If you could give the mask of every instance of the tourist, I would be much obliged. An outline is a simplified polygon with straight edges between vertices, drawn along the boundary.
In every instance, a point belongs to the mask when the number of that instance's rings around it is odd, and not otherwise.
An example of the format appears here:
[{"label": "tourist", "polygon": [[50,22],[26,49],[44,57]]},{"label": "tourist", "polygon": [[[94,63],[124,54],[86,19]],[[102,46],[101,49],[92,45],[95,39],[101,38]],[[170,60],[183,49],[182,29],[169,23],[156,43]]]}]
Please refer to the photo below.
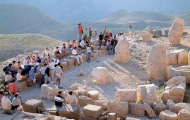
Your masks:
[{"label": "tourist", "polygon": [[40,71],[42,67],[42,64],[41,63],[38,63],[37,67],[38,66],[36,70],[35,71],[35,66],[34,68],[35,74],[36,84],[38,80],[39,81],[40,81],[42,76],[41,71]]},{"label": "tourist", "polygon": [[33,66],[29,72],[29,80],[31,80],[34,86],[37,87],[36,84],[35,73],[34,68]]},{"label": "tourist", "polygon": [[61,53],[58,46],[56,48],[55,47],[53,51],[56,58],[60,58]]},{"label": "tourist", "polygon": [[35,62],[36,64],[36,56],[34,55],[33,54],[30,58],[30,63],[34,64]]},{"label": "tourist", "polygon": [[19,60],[17,63],[16,69],[18,69],[16,70],[21,69],[22,71],[21,63]]},{"label": "tourist", "polygon": [[51,82],[52,80],[50,76],[50,68],[48,66],[45,71],[44,81],[46,81],[43,83],[47,84]]},{"label": "tourist", "polygon": [[103,37],[104,37],[102,33],[103,32],[100,32],[99,39],[99,46],[98,50],[101,49]]},{"label": "tourist", "polygon": [[83,27],[81,23],[79,23],[78,26],[79,39],[79,43],[81,41],[83,32]]},{"label": "tourist", "polygon": [[112,51],[111,41],[109,39],[106,44],[108,51],[108,55],[112,55],[113,54]]},{"label": "tourist", "polygon": [[120,40],[124,40],[124,38],[123,33],[120,33],[120,35],[118,39],[120,42]]},{"label": "tourist", "polygon": [[74,93],[71,91],[69,91],[69,94],[66,98],[66,103],[69,104],[74,105],[78,105],[78,100],[76,96],[72,94]]},{"label": "tourist", "polygon": [[3,90],[3,92],[9,92],[9,89],[8,84],[9,83],[5,82],[0,86],[0,90]]},{"label": "tourist", "polygon": [[88,38],[87,37],[87,33],[88,35],[87,31],[87,27],[83,32],[84,39]]},{"label": "tourist", "polygon": [[59,62],[55,68],[55,77],[54,75],[55,79],[55,83],[58,85],[60,85],[60,81],[62,77],[63,71],[62,73],[62,69]]},{"label": "tourist", "polygon": [[96,46],[97,36],[97,31],[96,28],[93,35],[94,41],[94,46]]},{"label": "tourist", "polygon": [[[76,51],[76,47],[74,47],[74,49],[72,50],[72,55],[73,55],[73,57],[77,60],[78,65],[80,65],[80,60],[81,60],[82,63],[83,63],[83,60],[81,55],[78,55],[77,51]],[[79,60],[79,59],[81,59]]]},{"label": "tourist", "polygon": [[49,49],[50,48],[46,47],[43,55],[44,57],[48,58],[49,54]]},{"label": "tourist", "polygon": [[12,105],[11,110],[22,110],[23,112],[23,110],[20,99],[18,98],[19,96],[17,92],[16,94],[15,92],[14,97],[12,101]]},{"label": "tourist", "polygon": [[112,34],[111,30],[108,34],[108,36],[111,40],[112,36]]},{"label": "tourist", "polygon": [[38,53],[36,53],[36,62],[41,63],[41,59]]},{"label": "tourist", "polygon": [[55,106],[60,107],[61,107],[64,101],[62,95],[61,97],[62,91],[58,91],[58,95],[55,95],[54,99],[55,103]]},{"label": "tourist", "polygon": [[47,64],[45,63],[43,66],[43,68],[42,66],[40,70],[41,74],[41,78],[39,86],[41,89],[41,85],[44,84],[45,80],[44,82],[45,72],[47,68]]},{"label": "tourist", "polygon": [[50,77],[53,82],[54,79],[55,70],[54,72],[55,69],[55,63],[53,59],[52,59],[50,63],[49,62],[50,72]]},{"label": "tourist", "polygon": [[104,36],[107,32],[107,26],[105,26],[103,32]]},{"label": "tourist", "polygon": [[132,28],[131,24],[128,28],[129,38],[133,38]]},{"label": "tourist", "polygon": [[28,73],[30,69],[30,65],[29,64],[30,62],[29,61],[30,57],[29,56],[25,58],[24,58],[23,62],[24,68],[25,72],[26,70],[25,74],[27,74]]},{"label": "tourist", "polygon": [[105,42],[104,46],[106,46],[106,44],[109,38],[108,35],[108,33],[106,33],[105,35],[104,33],[104,38]]},{"label": "tourist", "polygon": [[19,69],[17,74],[16,75],[16,80],[18,81],[22,81],[27,80],[26,76],[21,75],[22,70]]},{"label": "tourist", "polygon": [[2,106],[2,107],[4,111],[3,113],[5,114],[9,114],[12,113],[11,110],[11,105],[12,107],[10,99],[7,97],[9,96],[8,92],[5,92],[4,95],[1,100]]},{"label": "tourist", "polygon": [[58,58],[54,58],[54,62],[56,66],[59,62],[59,59]]},{"label": "tourist", "polygon": [[111,42],[113,53],[114,55],[115,53],[115,48],[117,44],[116,35],[115,35],[113,40]]},{"label": "tourist", "polygon": [[66,56],[66,52],[67,48],[66,50],[66,44],[64,42],[61,48],[61,57],[62,57]]},{"label": "tourist", "polygon": [[5,82],[9,82],[8,83],[13,79],[11,71],[9,71],[7,75],[5,77]]},{"label": "tourist", "polygon": [[12,70],[16,70],[16,61],[12,61],[11,71]]},{"label": "tourist", "polygon": [[72,48],[77,47],[78,47],[76,40],[73,40],[72,44]]},{"label": "tourist", "polygon": [[86,41],[83,39],[80,43],[80,47],[81,49],[85,49],[86,45]]},{"label": "tourist", "polygon": [[87,62],[90,63],[91,59],[91,47],[88,43],[87,45]]},{"label": "tourist", "polygon": [[4,94],[3,90],[0,90],[0,109],[2,107],[2,103],[1,100],[4,95]]},{"label": "tourist", "polygon": [[92,31],[90,26],[88,32],[89,36],[88,36],[91,40],[92,35]]},{"label": "tourist", "polygon": [[[11,69],[12,64],[10,63],[7,67],[7,69],[6,67],[4,71],[5,73],[6,74],[10,73],[8,72],[12,70]],[[14,77],[13,74],[12,77]],[[11,71],[11,73],[12,73],[12,72]]]}]

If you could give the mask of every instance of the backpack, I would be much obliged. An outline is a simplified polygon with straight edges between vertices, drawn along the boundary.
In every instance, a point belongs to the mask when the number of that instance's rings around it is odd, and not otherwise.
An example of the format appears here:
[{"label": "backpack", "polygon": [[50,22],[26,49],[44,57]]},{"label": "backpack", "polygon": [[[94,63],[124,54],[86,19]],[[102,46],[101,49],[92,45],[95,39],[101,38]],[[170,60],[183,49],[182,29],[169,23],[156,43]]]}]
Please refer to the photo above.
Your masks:
[{"label": "backpack", "polygon": [[3,69],[4,73],[5,71],[6,73],[9,66],[5,66]]}]

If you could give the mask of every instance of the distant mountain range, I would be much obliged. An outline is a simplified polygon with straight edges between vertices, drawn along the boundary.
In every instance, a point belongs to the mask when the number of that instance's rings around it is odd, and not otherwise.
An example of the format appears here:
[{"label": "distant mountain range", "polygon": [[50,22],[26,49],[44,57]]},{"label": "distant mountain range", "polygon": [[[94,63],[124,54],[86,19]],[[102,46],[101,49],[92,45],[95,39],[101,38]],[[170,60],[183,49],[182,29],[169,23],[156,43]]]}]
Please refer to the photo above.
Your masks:
[{"label": "distant mountain range", "polygon": [[[28,33],[35,34],[40,34],[44,35],[60,40],[65,41],[69,40],[78,39],[77,28],[77,23],[70,23],[51,18],[37,8],[26,5],[20,4],[0,4],[0,34],[24,34]],[[146,26],[152,26],[155,30],[158,26],[158,28],[169,27],[172,25],[173,20],[177,17],[181,17],[185,20],[186,24],[184,25],[190,26],[190,12],[186,12],[175,15],[169,15],[161,12],[141,11],[133,11],[121,10],[116,12],[115,12],[108,16],[102,19],[92,22],[82,22],[84,28],[92,27],[92,30],[97,29],[98,29],[98,32],[101,32],[105,26],[115,34],[119,32],[127,32],[128,29],[127,29],[129,25],[132,25],[134,30],[142,30],[146,28]]]}]

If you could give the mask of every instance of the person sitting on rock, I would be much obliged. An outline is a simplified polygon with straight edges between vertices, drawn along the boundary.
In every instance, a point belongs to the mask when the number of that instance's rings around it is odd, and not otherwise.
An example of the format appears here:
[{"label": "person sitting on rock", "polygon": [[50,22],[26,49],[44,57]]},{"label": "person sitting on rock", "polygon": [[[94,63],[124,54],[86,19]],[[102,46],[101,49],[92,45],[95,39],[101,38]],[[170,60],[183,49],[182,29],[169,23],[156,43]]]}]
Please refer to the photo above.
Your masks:
[{"label": "person sitting on rock", "polygon": [[60,85],[61,77],[62,79],[62,72],[63,74],[62,69],[62,67],[61,69],[60,63],[58,63],[55,68],[55,77],[54,75],[55,83],[58,85]]},{"label": "person sitting on rock", "polygon": [[54,49],[54,54],[56,58],[60,58],[61,54],[61,53],[58,46]]},{"label": "person sitting on rock", "polygon": [[64,42],[61,48],[61,57],[65,57],[66,55],[66,50],[67,52],[66,45]]},{"label": "person sitting on rock", "polygon": [[75,47],[78,47],[77,42],[76,40],[73,40],[72,45],[73,49]]},{"label": "person sitting on rock", "polygon": [[84,39],[80,42],[80,46],[78,46],[82,49],[85,49],[86,45],[86,41]]},{"label": "person sitting on rock", "polygon": [[2,90],[0,90],[0,109],[2,107],[2,103],[1,100],[4,95],[4,91]]},{"label": "person sitting on rock", "polygon": [[48,58],[49,54],[49,48],[47,46],[46,48],[43,55],[44,57]]},{"label": "person sitting on rock", "polygon": [[11,71],[9,71],[7,75],[5,77],[5,82],[9,82],[7,83],[11,82],[12,78],[13,79]]},{"label": "person sitting on rock", "polygon": [[56,106],[61,107],[62,106],[64,101],[62,95],[61,97],[62,91],[58,91],[58,92],[57,96],[56,94],[54,98],[55,104]]},{"label": "person sitting on rock", "polygon": [[41,59],[38,53],[36,53],[36,62],[41,63]]},{"label": "person sitting on rock", "polygon": [[74,105],[78,105],[78,100],[76,96],[74,94],[73,96],[73,91],[69,91],[69,94],[66,98],[66,103],[69,104]]},{"label": "person sitting on rock", "polygon": [[12,105],[11,110],[19,110],[23,111],[23,110],[20,99],[19,98],[18,99],[19,95],[20,94],[16,93],[15,92],[14,97],[12,101]]},{"label": "person sitting on rock", "polygon": [[10,99],[8,98],[9,96],[8,92],[5,92],[4,95],[1,100],[3,111],[4,109],[3,113],[6,114],[11,114],[12,113],[11,108],[12,105]]},{"label": "person sitting on rock", "polygon": [[16,80],[22,82],[20,81],[24,81],[28,79],[26,78],[28,77],[21,75],[22,70],[19,69],[17,74],[16,75]]},{"label": "person sitting on rock", "polygon": [[[81,62],[83,63],[83,60],[81,55],[78,55],[77,50],[76,50],[76,47],[73,48],[73,50],[72,50],[72,54],[74,58],[76,58],[78,65],[80,65],[80,60],[81,60]],[[81,59],[79,60],[79,59]]]},{"label": "person sitting on rock", "polygon": [[16,70],[21,69],[22,71],[21,63],[19,60],[17,63],[16,69],[18,69]]},{"label": "person sitting on rock", "polygon": [[36,84],[35,73],[34,68],[33,66],[29,72],[29,80],[31,80],[34,86],[37,87]]}]

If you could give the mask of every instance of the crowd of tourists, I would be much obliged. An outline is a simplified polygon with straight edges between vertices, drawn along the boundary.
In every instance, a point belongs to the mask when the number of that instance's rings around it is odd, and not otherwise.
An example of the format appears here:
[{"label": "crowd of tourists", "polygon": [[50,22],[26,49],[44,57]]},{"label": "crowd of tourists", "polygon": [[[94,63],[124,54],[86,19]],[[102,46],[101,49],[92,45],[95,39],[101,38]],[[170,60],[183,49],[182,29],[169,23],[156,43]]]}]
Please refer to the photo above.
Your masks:
[{"label": "crowd of tourists", "polygon": [[[108,50],[108,54],[110,55],[114,55],[115,53],[115,48],[118,42],[119,41],[124,39],[124,33],[118,33],[117,35],[113,35],[111,31],[108,32],[107,27],[104,28],[102,33],[101,31],[99,35],[98,34],[98,30],[95,29],[93,33],[91,27],[84,29],[81,23],[79,23],[78,26],[78,31],[79,37],[78,41],[76,40],[72,40],[74,41],[69,40],[60,47],[56,47],[53,49],[54,57],[51,57],[49,48],[47,46],[45,49],[43,53],[41,56],[37,53],[31,55],[24,58],[22,63],[19,61],[13,61],[7,66],[3,68],[3,70],[6,74],[5,78],[5,82],[0,87],[0,105],[3,109],[8,111],[11,110],[22,110],[22,105],[23,101],[21,95],[18,93],[16,83],[19,84],[19,82],[26,81],[26,83],[31,82],[32,82],[33,86],[38,87],[36,83],[37,83],[37,78],[40,78],[39,85],[40,89],[43,84],[53,83],[59,85],[62,77],[63,76],[62,67],[60,63],[60,59],[70,54],[77,60],[78,65],[82,64],[84,61],[79,53],[79,51],[84,50],[86,50],[87,56],[87,62],[90,63],[91,61],[91,53],[93,50],[93,46],[98,46],[98,50],[102,50],[102,46],[106,46]],[[70,91],[68,96],[65,101],[66,103],[73,104],[78,104],[78,101],[76,97],[72,93],[72,91]],[[55,104],[59,106],[63,103],[64,99],[60,96],[61,92],[60,90],[57,95],[55,97]],[[132,32],[130,32],[128,36],[132,37]],[[129,28],[133,28],[130,25]]]}]

